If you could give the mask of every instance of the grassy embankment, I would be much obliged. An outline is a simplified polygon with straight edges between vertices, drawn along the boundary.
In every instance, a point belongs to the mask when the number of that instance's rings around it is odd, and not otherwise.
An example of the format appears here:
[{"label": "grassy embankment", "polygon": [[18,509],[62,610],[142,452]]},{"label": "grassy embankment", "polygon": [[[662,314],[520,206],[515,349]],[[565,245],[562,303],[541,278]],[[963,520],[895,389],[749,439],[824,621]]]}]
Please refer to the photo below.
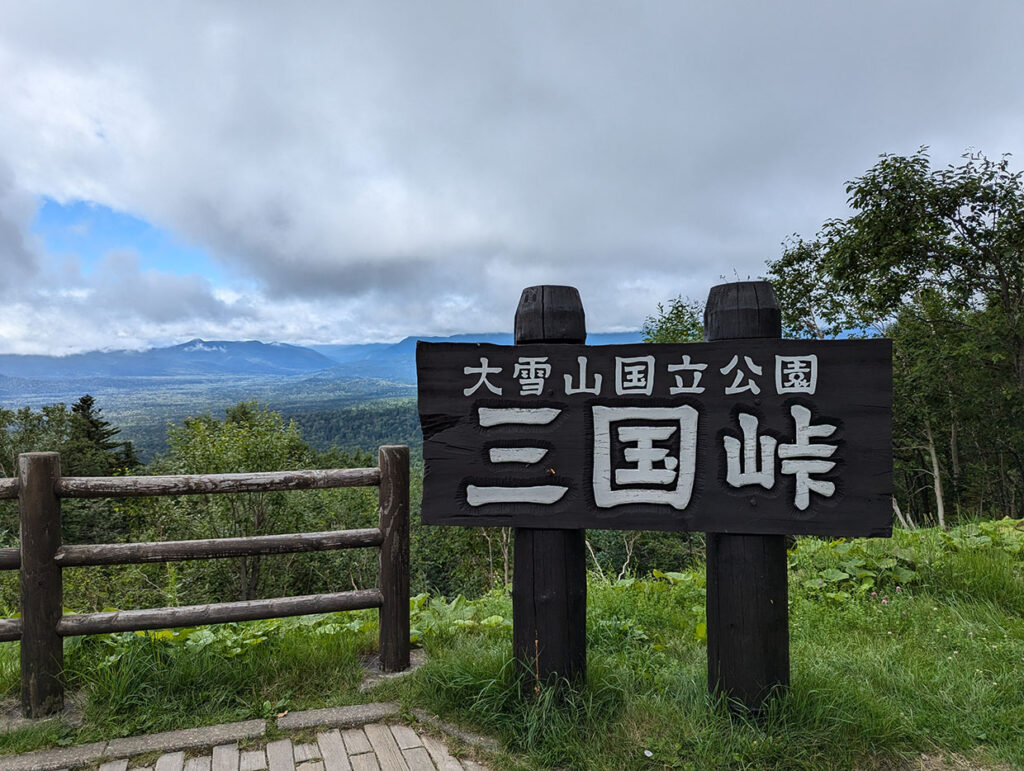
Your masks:
[{"label": "grassy embankment", "polygon": [[[508,752],[495,765],[616,769],[633,768],[783,767],[812,769],[889,767],[921,753],[956,753],[983,764],[1024,764],[1024,527],[1020,521],[1004,520],[939,531],[898,532],[892,540],[825,541],[802,538],[790,556],[792,688],[758,724],[734,718],[706,696],[703,567],[611,583],[591,579],[588,614],[588,686],[562,703],[549,691],[530,703],[521,703],[510,665],[511,604],[507,595],[497,591],[474,601],[416,598],[413,614],[414,635],[430,654],[428,663],[412,676],[360,695],[361,656],[373,651],[374,614],[345,614],[140,635],[97,636],[67,643],[70,684],[84,707],[85,724],[77,730],[53,725],[0,736],[0,751],[6,752],[274,714],[282,711],[387,698],[426,708],[500,738]],[[0,689],[15,697],[17,685],[17,646],[0,645]]]}]

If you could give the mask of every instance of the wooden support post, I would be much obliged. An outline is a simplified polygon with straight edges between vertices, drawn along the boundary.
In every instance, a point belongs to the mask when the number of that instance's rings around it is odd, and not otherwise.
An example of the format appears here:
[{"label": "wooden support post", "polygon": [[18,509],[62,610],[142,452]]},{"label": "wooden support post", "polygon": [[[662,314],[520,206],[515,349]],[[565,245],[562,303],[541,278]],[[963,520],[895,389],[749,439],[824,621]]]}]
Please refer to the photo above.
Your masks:
[{"label": "wooden support post", "polygon": [[[789,659],[787,562],[785,535],[742,535],[707,533],[706,594],[709,692],[727,696],[732,707],[758,712],[774,691],[789,685]],[[762,280],[717,285],[710,290],[705,312],[705,340],[711,340],[781,337],[781,316],[778,302],[770,283]]]},{"label": "wooden support post", "polygon": [[[522,674],[524,695],[534,694],[541,684],[556,683],[563,679],[578,685],[586,679],[586,601],[585,530],[516,528],[514,536],[513,613],[513,637],[514,655]],[[577,289],[566,286],[536,286],[523,290],[515,318],[515,344],[540,343],[584,343],[586,337],[584,309]]]},{"label": "wooden support post", "polygon": [[63,709],[63,656],[62,639],[56,630],[62,614],[62,573],[54,558],[61,544],[61,513],[60,500],[56,493],[56,485],[60,477],[60,455],[54,452],[19,454],[19,495],[21,570],[20,574],[22,625],[21,648],[21,688],[22,710],[25,717],[36,719]]},{"label": "wooden support post", "polygon": [[383,597],[383,604],[379,612],[379,652],[381,669],[387,673],[407,669],[410,662],[409,574],[410,563],[409,546],[409,447],[392,445],[379,447],[380,486],[379,491],[379,527],[383,535],[383,542],[380,549],[380,587]]}]

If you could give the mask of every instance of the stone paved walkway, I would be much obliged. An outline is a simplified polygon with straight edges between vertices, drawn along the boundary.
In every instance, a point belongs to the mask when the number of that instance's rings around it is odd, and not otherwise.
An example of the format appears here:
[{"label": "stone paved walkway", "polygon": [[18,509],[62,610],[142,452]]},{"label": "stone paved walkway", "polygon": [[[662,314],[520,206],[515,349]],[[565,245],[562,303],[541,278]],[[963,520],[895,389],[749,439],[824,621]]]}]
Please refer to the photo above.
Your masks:
[{"label": "stone paved walkway", "polygon": [[[68,771],[79,769],[106,771],[314,771],[478,771],[486,767],[469,759],[454,757],[445,742],[425,730],[396,723],[398,706],[390,702],[292,713],[277,718],[276,728],[306,739],[285,738],[267,741],[267,721],[257,720],[122,739],[11,756],[0,756],[0,768],[4,771]],[[482,747],[487,740],[435,722],[441,729]],[[419,719],[434,722],[425,712]]]}]

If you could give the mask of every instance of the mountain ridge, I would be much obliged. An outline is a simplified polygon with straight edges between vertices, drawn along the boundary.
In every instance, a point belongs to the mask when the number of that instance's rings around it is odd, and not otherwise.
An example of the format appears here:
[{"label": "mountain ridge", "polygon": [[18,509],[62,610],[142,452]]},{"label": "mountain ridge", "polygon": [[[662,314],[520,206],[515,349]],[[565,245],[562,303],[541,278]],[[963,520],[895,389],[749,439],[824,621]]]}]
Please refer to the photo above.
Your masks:
[{"label": "mountain ridge", "polygon": [[295,374],[335,366],[335,361],[307,348],[286,344],[255,341],[209,341],[195,338],[186,342],[171,346],[153,348],[141,351],[93,351],[61,356],[0,354],[0,374],[24,378],[67,378],[123,376],[127,377],[238,374]]},{"label": "mountain ridge", "polygon": [[[416,379],[415,358],[416,341],[512,344],[511,333],[483,333],[438,337],[409,337],[397,342],[307,347],[276,343],[192,339],[177,345],[140,352],[104,351],[61,357],[0,355],[0,409],[38,408],[45,404],[70,403],[84,394],[94,395],[109,420],[122,429],[121,438],[132,440],[142,458],[150,458],[166,449],[167,425],[191,416],[219,412],[241,401],[257,401],[289,417],[294,415],[324,449],[334,443],[385,440],[379,416],[370,421],[376,434],[359,418],[352,427],[345,422],[365,415],[358,406],[369,405],[398,421],[402,430],[388,441],[408,441],[415,416]],[[639,341],[640,333],[590,334],[590,344],[613,344]]]},{"label": "mountain ridge", "polygon": [[[18,380],[35,381],[121,377],[201,377],[242,375],[253,376],[310,376],[319,378],[369,378],[408,383],[415,383],[415,349],[417,341],[442,342],[477,342],[510,345],[514,341],[511,333],[465,333],[451,336],[409,336],[395,343],[376,343],[301,346],[278,342],[214,340],[195,338],[172,346],[156,347],[140,351],[122,350],[92,351],[61,356],[12,354],[0,354],[0,378],[6,379],[8,389]],[[639,342],[640,332],[627,333],[597,333],[587,336],[591,344],[611,344]]]}]

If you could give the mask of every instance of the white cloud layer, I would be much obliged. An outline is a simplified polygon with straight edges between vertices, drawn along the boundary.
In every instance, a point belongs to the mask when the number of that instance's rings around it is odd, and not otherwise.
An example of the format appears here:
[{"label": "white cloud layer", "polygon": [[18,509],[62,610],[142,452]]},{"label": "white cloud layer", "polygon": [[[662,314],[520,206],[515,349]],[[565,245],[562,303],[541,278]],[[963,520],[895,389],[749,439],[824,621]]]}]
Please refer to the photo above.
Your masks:
[{"label": "white cloud layer", "polygon": [[[757,276],[789,233],[813,234],[824,220],[844,212],[843,183],[869,168],[881,152],[909,153],[926,143],[943,164],[971,146],[992,154],[1018,151],[1024,129],[1018,74],[1024,70],[1024,7],[1014,2],[866,2],[830,4],[809,1],[772,3],[568,2],[303,3],[293,9],[265,3],[5,3],[0,38],[0,194],[0,350],[72,350],[174,341],[194,336],[352,342],[407,334],[509,329],[520,289],[534,283],[568,283],[581,288],[591,329],[636,328],[656,304],[680,293],[702,298],[719,278]],[[140,217],[207,251],[234,276],[229,286],[145,268],[145,258],[115,254],[88,276],[44,253],[28,232],[39,197],[95,202]]]}]

